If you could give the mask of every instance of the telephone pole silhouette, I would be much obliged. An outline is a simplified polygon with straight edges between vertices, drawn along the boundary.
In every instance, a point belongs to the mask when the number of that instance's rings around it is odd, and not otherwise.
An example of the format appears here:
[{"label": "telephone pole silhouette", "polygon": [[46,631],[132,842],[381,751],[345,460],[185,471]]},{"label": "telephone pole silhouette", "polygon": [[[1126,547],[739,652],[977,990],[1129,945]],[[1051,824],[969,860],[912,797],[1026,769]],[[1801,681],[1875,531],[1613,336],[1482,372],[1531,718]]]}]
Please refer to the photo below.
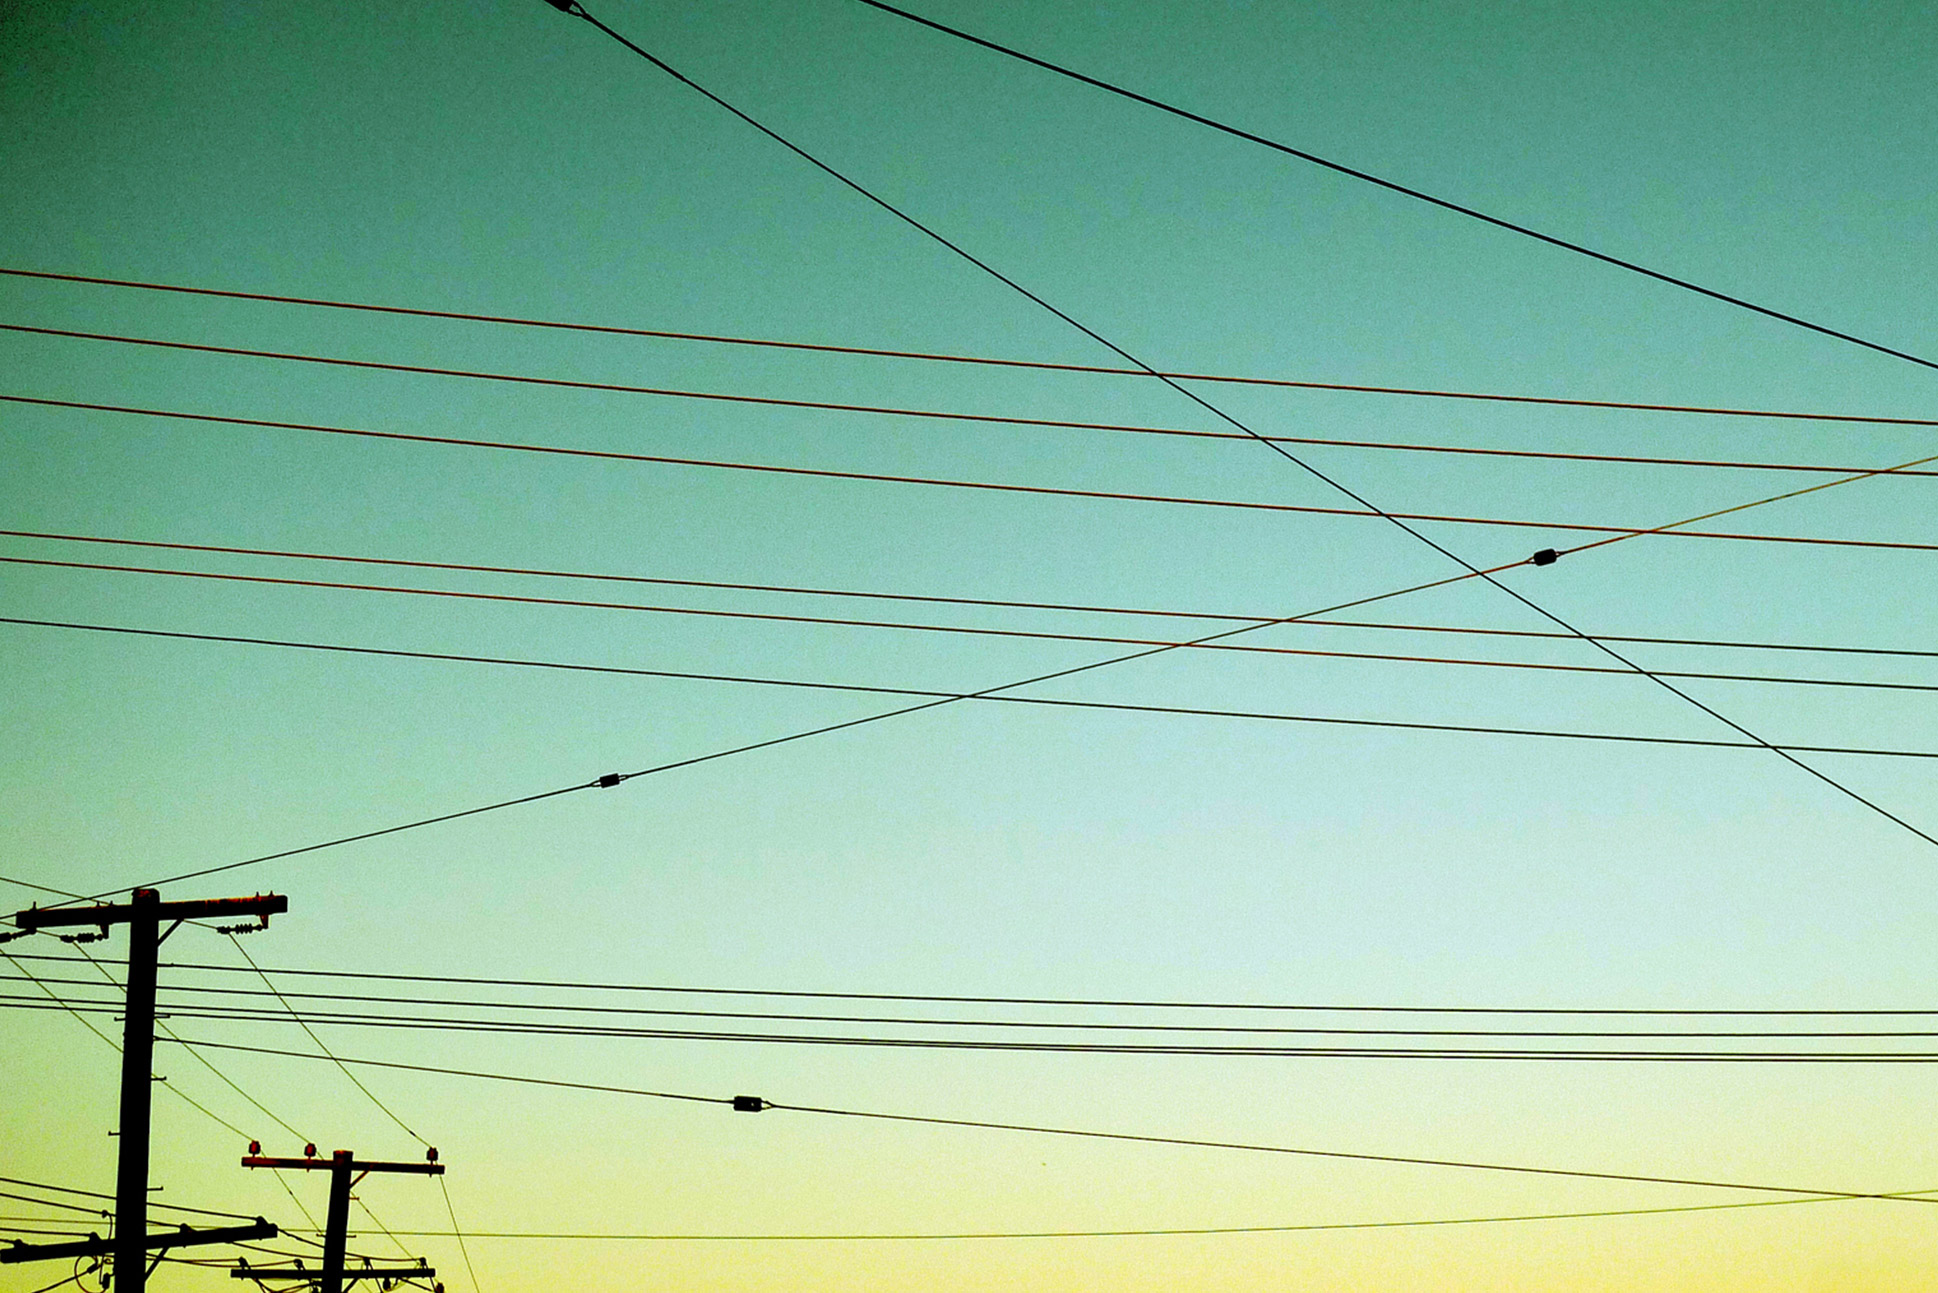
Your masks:
[{"label": "telephone pole silhouette", "polygon": [[24,933],[58,927],[97,926],[99,935],[80,935],[78,942],[104,939],[110,926],[125,924],[130,928],[120,1097],[120,1130],[116,1188],[116,1228],[112,1243],[114,1286],[118,1293],[144,1293],[147,1275],[147,1196],[158,947],[187,919],[254,916],[264,928],[270,915],[288,911],[288,897],[275,894],[164,903],[155,889],[136,888],[129,903],[43,909],[36,907],[14,913],[14,922]]},{"label": "telephone pole silhouette", "polygon": [[436,1272],[420,1260],[417,1267],[346,1269],[346,1254],[349,1206],[352,1187],[370,1173],[442,1175],[446,1169],[437,1160],[437,1150],[430,1149],[425,1162],[387,1162],[356,1159],[351,1150],[336,1150],[327,1160],[316,1157],[314,1144],[307,1147],[305,1158],[263,1157],[252,1142],[251,1153],[240,1161],[244,1167],[301,1170],[328,1170],[331,1174],[322,1268],[319,1277],[299,1267],[253,1268],[244,1264],[231,1271],[232,1278],[262,1280],[308,1280],[316,1277],[318,1293],[341,1293],[345,1283],[360,1280],[428,1279]]}]

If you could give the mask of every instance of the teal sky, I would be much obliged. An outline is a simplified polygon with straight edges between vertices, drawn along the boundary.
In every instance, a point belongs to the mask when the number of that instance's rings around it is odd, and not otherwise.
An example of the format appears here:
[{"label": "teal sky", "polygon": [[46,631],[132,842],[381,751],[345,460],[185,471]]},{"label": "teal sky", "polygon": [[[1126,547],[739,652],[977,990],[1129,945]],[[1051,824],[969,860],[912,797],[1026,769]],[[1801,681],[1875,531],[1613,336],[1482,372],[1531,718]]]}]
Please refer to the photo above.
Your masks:
[{"label": "teal sky", "polygon": [[[770,988],[1400,1004],[1927,1008],[1938,960],[1937,850],[1771,755],[970,704],[171,888],[174,898],[275,889],[292,908],[248,948],[266,966]],[[534,0],[438,6],[0,1],[0,267],[697,332],[1096,364],[1112,356],[581,24]],[[1150,363],[1182,370],[1603,399],[1934,417],[1938,374],[1563,254],[1056,79],[842,0],[684,5],[599,0],[597,16]],[[1913,353],[1938,354],[1938,134],[1930,5],[927,4],[924,13],[1399,181]],[[0,404],[0,529],[593,572],[1264,615],[1291,614],[1444,576],[1453,564],[1377,520],[918,488],[350,439]],[[90,893],[760,740],[891,707],[867,695],[340,656],[0,625],[0,875]],[[344,1054],[776,1100],[1422,1155],[1892,1191],[1938,1185],[1921,1142],[1937,1092],[1923,1067],[1563,1066],[909,1053],[335,1031]],[[469,1229],[790,1232],[1280,1225],[1713,1202],[1712,1195],[836,1124],[379,1074],[370,1085],[441,1149],[459,1219]],[[1915,1206],[1835,1204],[1670,1218],[1261,1237],[899,1246],[472,1244],[480,1289],[1355,1288],[1929,1288],[1934,1231]],[[743,406],[339,369],[0,332],[0,393],[743,462],[1323,506],[1344,500],[1258,445]],[[0,615],[158,629],[947,690],[980,689],[1111,654],[1087,644],[501,604],[3,565]],[[0,278],[0,322],[602,382],[1204,430],[1210,416],[1156,384],[412,320]],[[1932,650],[1934,553],[1643,538],[1504,579],[1589,632]],[[1193,650],[1045,686],[1040,695],[1349,717],[1728,738],[1728,730],[1642,680]],[[1221,407],[1276,435],[1883,467],[1936,451],[1930,429],[1487,405],[1354,394],[1206,387]],[[1390,510],[1646,527],[1818,482],[1792,473],[1555,463],[1312,447],[1306,460]],[[116,1057],[66,1015],[8,1011],[1,1040],[0,1174],[111,1189]],[[115,550],[7,537],[0,555],[1147,638],[1177,624]],[[1687,690],[1771,741],[1936,749],[1932,695],[1703,680]],[[414,1157],[416,1146],[327,1065],[235,1055],[222,1070],[323,1147]],[[1860,482],[1716,522],[1754,532],[1938,543],[1930,477]],[[165,1197],[296,1221],[288,1195],[236,1168],[234,1136],[158,1093],[154,1177]],[[1256,644],[1600,664],[1588,646],[1283,626]],[[1652,647],[1649,667],[1938,683],[1929,662]],[[1824,772],[1938,834],[1930,762],[1822,755]],[[1394,622],[1545,628],[1502,593],[1471,583],[1389,604]],[[1429,533],[1477,565],[1513,561],[1569,532],[1434,525]],[[163,1051],[158,1071],[253,1135],[261,1116],[188,1057]],[[408,1180],[363,1192],[393,1228],[449,1229],[440,1195]],[[180,960],[235,962],[225,939],[188,929],[169,948]],[[183,1033],[306,1050],[294,1028]],[[451,1290],[471,1286],[448,1239],[423,1239]],[[221,1288],[222,1274],[165,1267],[156,1288]],[[55,1277],[7,1266],[4,1293]]]}]

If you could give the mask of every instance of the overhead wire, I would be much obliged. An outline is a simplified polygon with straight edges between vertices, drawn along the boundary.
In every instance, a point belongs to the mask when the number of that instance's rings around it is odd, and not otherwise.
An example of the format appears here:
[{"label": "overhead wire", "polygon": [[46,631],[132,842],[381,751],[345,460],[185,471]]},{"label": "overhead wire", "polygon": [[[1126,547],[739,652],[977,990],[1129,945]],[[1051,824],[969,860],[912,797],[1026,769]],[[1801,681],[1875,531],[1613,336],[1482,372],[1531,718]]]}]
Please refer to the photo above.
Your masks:
[{"label": "overhead wire", "polygon": [[[124,633],[140,636],[223,642],[447,661],[455,660],[590,672],[864,694],[930,698],[917,705],[634,772],[606,774],[605,778],[575,786],[293,850],[307,852],[575,791],[605,786],[606,777],[625,780],[799,739],[963,700],[1047,708],[1460,734],[1572,740],[1726,750],[1775,749],[1788,752],[1914,759],[1938,759],[1938,750],[1888,747],[1759,742],[1571,729],[1470,724],[1306,714],[1291,712],[999,694],[1001,689],[967,692],[691,671],[651,670],[613,666],[585,667],[504,658],[464,657],[451,653],[410,652],[298,642],[0,617],[0,623]],[[252,865],[284,854],[222,864],[219,870]],[[149,883],[149,888],[209,873],[198,872]]]},{"label": "overhead wire", "polygon": [[[654,1233],[543,1231],[470,1231],[472,1238],[508,1240],[672,1242],[892,1242],[1061,1239],[1251,1235],[1393,1229],[1652,1216],[1851,1201],[1834,1197],[1810,1197],[1791,1199],[1762,1199],[1724,1203],[1558,1212],[1352,1222],[1085,1230],[985,1231],[874,1233]],[[1895,1198],[1938,1193],[1936,1190],[1892,1192]],[[431,1238],[441,1232],[399,1232]]]},{"label": "overhead wire", "polygon": [[[1936,361],[1673,275],[1427,192],[1256,133],[926,17],[882,0],[859,0],[864,5],[993,52],[1241,140],[1488,225],[1692,293],[1784,323],[1930,369],[1938,369]],[[616,37],[576,4],[570,8]],[[548,0],[561,9],[566,5]]]},{"label": "overhead wire", "polygon": [[[196,296],[414,317],[656,339],[663,339],[852,356],[886,358],[1015,369],[1149,379],[1154,375],[1145,369],[867,347],[699,333],[382,304],[0,267],[0,275]],[[1167,370],[1155,375],[1181,381],[1610,410],[1917,427],[1938,426],[1938,419],[1576,398],[1330,382]],[[1227,432],[1191,431],[1180,434],[1227,438]]]},{"label": "overhead wire", "polygon": [[[607,773],[590,780],[523,795],[187,872],[150,882],[151,887],[307,854],[597,788],[610,789],[636,778],[656,775],[827,735],[967,700],[989,696],[1168,653],[1182,647],[1220,641],[1272,626],[1323,617],[1479,578],[1504,588],[1493,576],[1510,569],[1535,564],[1546,554],[1538,553],[1526,558],[1446,576],[1270,620],[1253,621],[1169,645],[1144,648],[1075,666],[1057,669],[971,693],[939,696],[889,710],[645,766],[628,772]],[[1868,808],[1936,845],[1938,839],[1782,751],[1778,753]],[[1625,665],[1631,662],[1598,640],[1584,639]],[[1543,611],[1543,615],[1574,636],[1583,637],[1579,629]],[[1625,533],[1593,545],[1598,547],[1640,536]],[[1825,483],[1812,489],[1833,487],[1864,476]],[[1754,733],[1744,732],[1763,748],[1773,748]],[[1686,522],[1670,522],[1655,531],[1671,530]],[[1692,699],[1692,703],[1708,712],[1708,707]]]},{"label": "overhead wire", "polygon": [[[0,556],[0,564],[16,564],[386,594],[813,626],[1124,646],[1172,645],[1176,639],[975,625],[949,624],[525,595],[401,585],[272,577],[237,573]],[[1253,655],[1465,667],[1634,678],[1634,671],[1607,666],[1534,661],[1214,642],[1193,644],[1191,649]],[[458,653],[412,651],[212,634],[182,633],[182,638],[298,647],[465,662],[652,676],[659,671]],[[36,534],[29,537],[333,563],[488,572],[489,566],[132,540]],[[1920,692],[1938,691],[1938,684],[1885,680],[1657,668],[1662,677],[1786,685]],[[116,631],[118,627],[0,615],[0,623]],[[566,572],[527,569],[516,574],[567,579],[594,578]],[[0,536],[23,533],[0,530]]]},{"label": "overhead wire", "polygon": [[[1781,1039],[1938,1038],[1938,1027],[1871,1029],[1656,1029],[1406,1026],[1362,1027],[1237,1023],[1126,1022],[1121,1020],[992,1018],[972,1015],[910,1017],[905,1015],[805,1013],[774,1010],[734,1010],[635,1004],[613,1005],[476,997],[429,997],[346,992],[275,991],[177,983],[163,989],[169,1010],[192,1008],[235,1010],[235,1017],[257,1018],[269,1008],[255,1001],[227,999],[274,996],[283,1013],[298,1020],[317,1016],[299,1012],[289,998],[309,1003],[351,1003],[362,1006],[465,1007],[490,1011],[490,1019],[508,1019],[516,1013],[613,1016],[802,1023],[1060,1032],[1197,1033],[1281,1036],[1404,1036],[1569,1039]],[[1938,1018],[1935,1010],[1869,1011],[1654,1011],[1658,1017],[1688,1018],[1723,1013],[1751,1015],[1916,1018]],[[1360,1007],[1357,1012],[1411,1017],[1447,1013],[1433,1008]],[[1254,1006],[1253,1010],[1333,1014],[1346,1008],[1315,1006]],[[1525,1013],[1513,1008],[1465,1008],[1462,1014],[1513,1017]],[[1546,1016],[1600,1017],[1611,1012],[1550,1008]],[[1230,1006],[1168,1006],[1169,1012],[1226,1013]],[[43,975],[42,984],[91,987],[90,981]],[[75,1005],[113,1006],[112,1000],[68,998]],[[653,991],[685,994],[719,989],[659,989]],[[221,1002],[187,1001],[183,998],[218,997]],[[1086,1009],[1109,1008],[1095,1002]]]},{"label": "overhead wire", "polygon": [[[195,1004],[172,1006],[173,1018],[213,1022],[297,1024],[313,1035],[313,1027],[586,1039],[670,1041],[772,1046],[1097,1056],[1338,1059],[1349,1060],[1585,1063],[1764,1064],[1929,1064],[1938,1062],[1938,1049],[1773,1049],[1766,1046],[1696,1049],[1672,1047],[1664,1042],[1700,1043],[1707,1039],[1807,1042],[1841,1039],[1930,1039],[1931,1032],[1824,1032],[1808,1034],[1699,1033],[1661,1034],[1515,1031],[1300,1029],[1304,1042],[1168,1041],[1085,1041],[979,1037],[971,1035],[896,1035],[655,1027],[312,1010],[288,1014],[244,1006]],[[59,1007],[108,1014],[114,1006],[68,1000]],[[1652,1045],[1575,1045],[1624,1038],[1661,1038]],[[55,1009],[32,1000],[0,998],[0,1008]],[[954,1028],[967,1033],[996,1025],[964,1020]],[[1395,1044],[1372,1045],[1358,1039],[1367,1035],[1392,1040]],[[1396,1044],[1410,1036],[1428,1039],[1411,1044]],[[1546,1044],[1505,1045],[1507,1039]],[[1206,1029],[1193,1031],[1271,1031]]]},{"label": "overhead wire", "polygon": [[[663,995],[910,1003],[1197,1011],[1367,1013],[1392,1014],[1660,1017],[1834,1017],[1938,1016],[1938,1008],[1733,1008],[1494,1005],[1403,1005],[1333,1002],[1278,1002],[1128,998],[1099,998],[811,990],[799,988],[746,988],[715,986],[419,974],[364,970],[270,967],[277,976],[388,982]],[[207,962],[164,961],[160,968],[226,974],[249,973],[240,967]],[[14,958],[61,964],[79,964],[74,959],[56,955],[15,953]]]},{"label": "overhead wire", "polygon": [[[1684,1186],[1761,1193],[1934,1202],[1906,1194],[1890,1194],[1724,1181],[1715,1179],[1558,1168],[1286,1146],[862,1110],[779,1102],[758,1098],[759,1110],[974,1130],[988,1130],[1134,1144],[1190,1148],[1549,1177]],[[382,1060],[344,1058],[341,1062],[413,1072],[732,1108],[756,1097],[714,1096]],[[313,1053],[228,1043],[194,1042],[223,1049],[309,1060],[322,1059]]]},{"label": "overhead wire", "polygon": [[[1690,693],[1659,677],[1607,644],[1594,639],[1552,611],[1446,547],[1402,517],[1379,508],[1366,497],[1283,446],[1261,438],[1254,429],[1182,383],[1163,377],[1155,367],[1069,314],[1026,286],[786,137],[598,19],[576,0],[550,0],[554,7],[585,22],[891,216],[946,249],[1131,364],[1144,369],[1174,391],[1223,422],[1258,439],[1262,445],[1313,478],[1388,520],[1392,525],[1547,620],[1620,663],[1651,679],[1657,686],[1766,749],[1828,787],[1937,848],[1938,837],[1787,751],[1783,750]],[[1933,368],[1938,364],[1891,351]]]},{"label": "overhead wire", "polygon": [[[767,593],[841,600],[850,599],[1072,613],[1112,617],[1165,618],[1270,625],[1274,624],[1548,640],[1575,641],[1571,634],[1540,630],[1305,617],[1284,621],[1270,615],[1081,603],[1055,602],[681,578],[661,576],[358,555],[82,535],[44,531],[0,530],[0,535],[68,542],[111,544],[173,550],[595,582],[607,582],[726,591]],[[1625,635],[1596,632],[1595,637],[1615,642],[1754,650],[1938,659],[1938,650],[1742,640]]]}]

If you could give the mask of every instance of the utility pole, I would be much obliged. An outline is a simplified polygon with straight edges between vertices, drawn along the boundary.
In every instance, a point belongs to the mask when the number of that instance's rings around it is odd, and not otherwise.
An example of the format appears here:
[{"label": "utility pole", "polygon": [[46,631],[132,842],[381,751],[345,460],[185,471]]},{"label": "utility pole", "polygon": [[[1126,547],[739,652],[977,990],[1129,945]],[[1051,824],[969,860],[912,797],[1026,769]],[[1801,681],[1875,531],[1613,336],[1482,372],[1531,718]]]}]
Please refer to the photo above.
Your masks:
[{"label": "utility pole", "polygon": [[[363,1268],[349,1271],[346,1266],[348,1218],[351,1189],[369,1173],[442,1175],[446,1169],[437,1160],[437,1150],[430,1149],[425,1162],[382,1162],[356,1159],[351,1150],[336,1150],[328,1160],[317,1158],[312,1144],[303,1158],[265,1157],[252,1145],[250,1154],[241,1160],[242,1166],[300,1170],[328,1170],[331,1174],[322,1266],[317,1293],[342,1293],[345,1281],[421,1279],[433,1277],[436,1272],[421,1261],[413,1268]],[[252,1268],[245,1265],[231,1271],[232,1278],[263,1280],[309,1279],[312,1274],[299,1268]]]},{"label": "utility pole", "polygon": [[[192,1229],[183,1224],[175,1233],[163,1232],[144,1236],[144,1248],[154,1252],[158,1263],[166,1250],[179,1247],[237,1243],[274,1238],[280,1233],[276,1225],[258,1217],[253,1224],[218,1228]],[[98,1234],[91,1234],[84,1240],[45,1244],[32,1244],[15,1240],[6,1249],[0,1249],[0,1264],[47,1260],[98,1258],[116,1252],[119,1239],[102,1239]],[[153,1267],[143,1266],[144,1277]]]},{"label": "utility pole", "polygon": [[[265,926],[270,915],[288,911],[288,897],[275,894],[164,903],[155,889],[136,888],[129,903],[43,909],[36,907],[14,913],[14,923],[24,932],[66,926],[98,926],[99,936],[83,936],[84,942],[106,936],[109,926],[123,924],[130,926],[120,1098],[120,1132],[116,1190],[116,1226],[114,1244],[114,1285],[118,1293],[145,1293],[146,1275],[148,1166],[158,948],[186,919],[254,916]],[[162,921],[173,921],[163,932]]]}]

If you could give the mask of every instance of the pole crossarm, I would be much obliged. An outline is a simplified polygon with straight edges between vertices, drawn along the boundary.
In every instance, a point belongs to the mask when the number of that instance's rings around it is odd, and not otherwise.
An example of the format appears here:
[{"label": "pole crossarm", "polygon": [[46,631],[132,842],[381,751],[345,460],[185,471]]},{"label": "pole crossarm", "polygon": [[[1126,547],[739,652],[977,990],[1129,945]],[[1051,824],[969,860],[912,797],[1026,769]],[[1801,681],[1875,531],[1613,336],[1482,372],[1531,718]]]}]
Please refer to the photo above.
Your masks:
[{"label": "pole crossarm", "polygon": [[[253,1224],[230,1227],[194,1229],[184,1226],[176,1232],[163,1232],[147,1235],[143,1243],[144,1250],[162,1250],[179,1247],[232,1243],[275,1238],[280,1232],[276,1225],[259,1218]],[[0,1249],[0,1263],[9,1263],[107,1255],[115,1251],[115,1241],[91,1235],[85,1240],[48,1244],[32,1244],[15,1241],[5,1249]]]},{"label": "pole crossarm", "polygon": [[246,897],[143,903],[112,903],[42,909],[36,906],[14,913],[13,921],[21,930],[30,931],[53,927],[78,926],[98,926],[102,928],[139,919],[184,920],[252,915],[266,920],[269,915],[288,912],[288,896],[275,894],[258,894]]},{"label": "pole crossarm", "polygon": [[[345,1282],[374,1279],[387,1280],[426,1279],[435,1276],[436,1270],[428,1266],[413,1267],[348,1269],[339,1277]],[[321,1272],[311,1268],[287,1267],[251,1267],[246,1264],[230,1270],[230,1276],[235,1279],[266,1280],[315,1280]]]},{"label": "pole crossarm", "polygon": [[[243,1167],[301,1170],[333,1170],[339,1166],[339,1161],[333,1158],[309,1157],[271,1157],[251,1154],[240,1159]],[[396,1173],[440,1175],[446,1170],[443,1164],[434,1162],[374,1162],[351,1157],[347,1159],[349,1170],[359,1173]],[[347,1155],[348,1151],[338,1151]]]}]

